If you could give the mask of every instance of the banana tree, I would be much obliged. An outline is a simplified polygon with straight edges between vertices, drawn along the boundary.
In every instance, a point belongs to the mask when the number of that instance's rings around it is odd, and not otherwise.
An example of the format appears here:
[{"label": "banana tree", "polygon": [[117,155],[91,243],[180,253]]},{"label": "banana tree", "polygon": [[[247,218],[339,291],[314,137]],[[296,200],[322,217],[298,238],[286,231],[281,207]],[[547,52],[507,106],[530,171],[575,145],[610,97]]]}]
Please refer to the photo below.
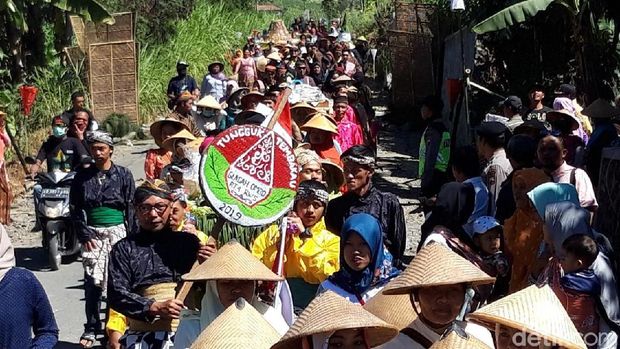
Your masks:
[{"label": "banana tree", "polygon": [[[472,29],[476,34],[483,34],[508,29],[516,24],[523,23],[555,4],[565,7],[568,11],[569,23],[565,31],[570,34],[575,61],[577,62],[578,78],[584,91],[593,99],[605,93],[605,89],[619,83],[613,72],[619,67],[618,60],[610,60],[609,64],[603,62],[603,58],[617,57],[617,48],[620,35],[620,1],[616,0],[524,0],[503,9],[474,25]],[[609,35],[601,35],[600,23],[605,21],[612,22],[613,32]]]},{"label": "banana tree", "polygon": [[[34,30],[30,27],[35,27],[34,31],[38,37],[44,35],[41,29],[43,24],[40,15],[34,16],[31,14],[41,14],[46,10],[55,10],[62,14],[67,13],[76,14],[83,17],[85,20],[100,23],[113,24],[114,20],[111,14],[96,0],[0,0],[0,26],[5,28],[7,40],[7,47],[6,51],[10,57],[11,61],[11,69],[13,82],[18,82],[23,81],[25,65],[23,58],[23,46],[24,34]],[[44,40],[35,40],[39,45],[44,44]]]}]

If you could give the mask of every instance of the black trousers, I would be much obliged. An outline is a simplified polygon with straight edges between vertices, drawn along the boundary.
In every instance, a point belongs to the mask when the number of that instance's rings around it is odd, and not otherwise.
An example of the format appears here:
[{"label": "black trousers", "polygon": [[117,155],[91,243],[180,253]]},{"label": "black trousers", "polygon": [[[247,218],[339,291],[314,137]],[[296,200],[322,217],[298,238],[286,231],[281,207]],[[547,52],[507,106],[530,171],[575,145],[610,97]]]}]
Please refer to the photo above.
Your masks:
[{"label": "black trousers", "polygon": [[85,274],[84,275],[85,306],[86,321],[85,326],[85,332],[98,333],[102,330],[100,314],[101,308],[102,288],[95,285],[93,278]]}]

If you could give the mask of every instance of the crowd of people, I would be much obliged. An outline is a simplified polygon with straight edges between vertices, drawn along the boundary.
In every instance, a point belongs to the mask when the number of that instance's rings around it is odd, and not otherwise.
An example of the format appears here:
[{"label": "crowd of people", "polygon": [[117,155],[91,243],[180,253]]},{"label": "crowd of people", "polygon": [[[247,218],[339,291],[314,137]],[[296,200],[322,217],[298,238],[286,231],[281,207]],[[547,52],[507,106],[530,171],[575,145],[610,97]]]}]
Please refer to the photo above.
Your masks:
[{"label": "crowd of people", "polygon": [[[601,181],[599,171],[602,149],[618,142],[620,111],[610,101],[598,100],[581,109],[573,85],[560,85],[552,109],[545,106],[542,87],[532,88],[529,109],[514,95],[501,103],[502,115],[491,115],[476,128],[475,144],[452,149],[452,137],[441,98],[429,97],[422,102],[421,115],[427,124],[419,145],[420,202],[426,215],[415,257],[407,264],[405,214],[397,196],[378,189],[372,181],[377,167],[377,134],[379,129],[363,79],[369,43],[342,30],[336,20],[331,26],[300,18],[290,27],[293,34],[287,41],[271,40],[269,36],[252,35],[230,62],[232,75],[225,76],[226,64],[213,61],[200,86],[188,72],[189,63],[177,61],[177,75],[170,80],[167,93],[170,114],[149,127],[156,147],[147,152],[144,165],[146,180],[136,188],[131,171],[113,162],[114,142],[108,133],[97,130],[92,114],[83,108],[83,94],[73,94],[73,108],[52,120],[52,133],[31,169],[34,175],[46,161],[48,170],[77,171],[71,190],[71,215],[82,249],[86,324],[79,343],[85,348],[93,347],[103,333],[109,348],[145,349],[174,348],[559,348],[617,348],[620,329],[620,309],[615,252],[606,235],[591,228],[598,206],[595,190]],[[220,246],[217,235],[199,229],[193,209],[205,204],[198,178],[200,159],[217,134],[235,125],[267,125],[287,88],[293,91],[288,98],[292,119],[288,136],[299,168],[298,185],[292,209],[286,216],[285,234],[277,222],[264,227],[247,247],[233,240]],[[15,267],[14,252],[5,229],[0,225],[0,305],[0,334],[0,348],[53,348],[59,331],[45,292],[32,273]]]}]

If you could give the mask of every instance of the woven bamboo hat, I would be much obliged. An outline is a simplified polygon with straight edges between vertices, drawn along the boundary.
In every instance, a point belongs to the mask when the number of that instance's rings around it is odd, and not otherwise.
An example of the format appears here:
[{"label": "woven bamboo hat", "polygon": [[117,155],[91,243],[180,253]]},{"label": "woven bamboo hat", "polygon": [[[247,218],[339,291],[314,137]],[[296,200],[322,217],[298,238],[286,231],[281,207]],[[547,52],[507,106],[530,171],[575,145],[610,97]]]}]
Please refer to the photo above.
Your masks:
[{"label": "woven bamboo hat", "polygon": [[187,143],[190,143],[197,140],[197,139],[191,132],[186,129],[184,129],[170,137],[162,142],[162,147],[169,149],[172,149],[173,142],[179,139],[183,139],[187,140]]},{"label": "woven bamboo hat", "polygon": [[216,101],[214,97],[210,95],[206,95],[206,96],[199,100],[196,104],[197,107],[214,109],[218,110],[222,109],[221,105]]},{"label": "woven bamboo hat", "polygon": [[329,118],[325,113],[317,112],[304,124],[299,128],[302,130],[317,129],[333,133],[338,134],[337,128],[333,122]]},{"label": "woven bamboo hat", "polygon": [[156,144],[160,147],[162,147],[162,141],[163,143],[162,134],[162,129],[164,125],[168,123],[177,125],[181,129],[189,130],[187,125],[176,119],[170,118],[165,118],[167,119],[158,120],[152,123],[150,127],[150,132]]},{"label": "woven bamboo hat", "polygon": [[320,162],[323,170],[325,171],[324,176],[324,180],[327,184],[330,192],[339,190],[346,182],[346,180],[343,169],[338,165],[327,159],[322,159]]},{"label": "woven bamboo hat", "polygon": [[273,344],[277,342],[280,336],[272,326],[265,320],[261,314],[242,298],[241,298],[229,307],[206,328],[201,333],[191,346],[190,349],[269,349]]},{"label": "woven bamboo hat", "polygon": [[265,72],[267,66],[269,62],[269,59],[266,57],[261,57],[256,60],[257,70],[261,72]]},{"label": "woven bamboo hat", "polygon": [[299,125],[303,125],[308,120],[311,115],[316,113],[317,109],[305,102],[300,102],[291,107],[291,115],[294,121]]},{"label": "woven bamboo hat", "polygon": [[282,59],[279,53],[277,52],[273,52],[266,56],[267,59],[273,60],[277,62],[280,62]]},{"label": "woven bamboo hat", "polygon": [[494,283],[495,279],[482,271],[474,265],[462,257],[446,247],[438,244],[430,244],[423,248],[416,256],[408,267],[402,274],[392,281],[392,288],[383,291],[384,294],[391,295],[410,293],[412,290],[423,287],[437,286],[459,284],[463,283],[473,285],[490,284]]},{"label": "woven bamboo hat", "polygon": [[586,349],[586,346],[565,310],[553,291],[547,284],[542,287],[533,285],[488,305],[469,315],[468,320],[479,323],[495,331],[495,325],[498,324],[534,335],[567,349]]},{"label": "woven bamboo hat", "polygon": [[[374,315],[386,322],[397,327],[400,331],[412,323],[418,316],[413,307],[411,301],[409,294],[389,295],[379,293],[368,301],[364,306],[365,309]],[[384,290],[392,288],[392,281],[385,286]]]},{"label": "woven bamboo hat", "polygon": [[591,118],[598,119],[608,119],[615,118],[620,116],[620,109],[612,106],[609,102],[599,98],[589,105],[584,109],[583,108],[582,114],[586,115]]},{"label": "woven bamboo hat", "polygon": [[319,334],[332,333],[339,330],[356,329],[365,329],[366,337],[369,341],[369,347],[375,347],[388,342],[398,334],[398,329],[368,312],[358,304],[354,304],[330,290],[316,297],[308,306],[281,340],[272,347],[272,349],[297,349],[302,347],[301,341],[305,337]]},{"label": "woven bamboo hat", "polygon": [[274,273],[262,263],[240,244],[235,241],[230,241],[222,247],[208,259],[188,273],[183,276],[183,280],[189,281],[212,280],[248,280],[271,281],[280,281],[284,279]]},{"label": "woven bamboo hat", "polygon": [[478,339],[471,335],[467,334],[463,329],[457,328],[459,329],[451,329],[443,335],[441,339],[433,344],[429,349],[491,349],[490,347]]}]

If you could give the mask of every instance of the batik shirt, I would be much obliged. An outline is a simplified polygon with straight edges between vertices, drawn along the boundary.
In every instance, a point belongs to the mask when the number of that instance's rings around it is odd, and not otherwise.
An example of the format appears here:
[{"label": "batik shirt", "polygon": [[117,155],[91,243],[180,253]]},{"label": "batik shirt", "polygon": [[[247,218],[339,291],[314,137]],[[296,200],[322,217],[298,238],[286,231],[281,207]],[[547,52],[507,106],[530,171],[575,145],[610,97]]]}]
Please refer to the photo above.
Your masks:
[{"label": "batik shirt", "polygon": [[113,164],[109,171],[102,171],[93,165],[89,168],[80,170],[76,175],[72,185],[70,197],[72,219],[75,225],[76,231],[78,235],[78,239],[82,242],[88,241],[95,236],[95,232],[92,228],[88,221],[86,212],[91,209],[102,207],[107,207],[124,212],[126,230],[128,234],[138,231],[138,227],[133,208],[133,198],[135,190],[135,185],[133,176],[129,169]]},{"label": "batik shirt", "polygon": [[153,317],[149,313],[149,309],[154,300],[141,296],[140,291],[149,286],[165,283],[181,281],[181,276],[190,271],[196,259],[199,246],[199,240],[195,235],[181,232],[174,232],[168,228],[166,230],[155,232],[143,231],[123,239],[115,244],[110,255],[108,283],[108,301],[111,308],[130,318],[142,321],[152,321]]},{"label": "batik shirt", "polygon": [[361,197],[351,192],[330,201],[326,210],[325,220],[328,230],[338,235],[346,219],[350,216],[356,213],[366,213],[370,214],[379,220],[384,237],[384,243],[394,258],[393,265],[400,268],[406,243],[406,228],[403,209],[396,196],[390,193],[382,192],[371,186],[367,193]]}]

